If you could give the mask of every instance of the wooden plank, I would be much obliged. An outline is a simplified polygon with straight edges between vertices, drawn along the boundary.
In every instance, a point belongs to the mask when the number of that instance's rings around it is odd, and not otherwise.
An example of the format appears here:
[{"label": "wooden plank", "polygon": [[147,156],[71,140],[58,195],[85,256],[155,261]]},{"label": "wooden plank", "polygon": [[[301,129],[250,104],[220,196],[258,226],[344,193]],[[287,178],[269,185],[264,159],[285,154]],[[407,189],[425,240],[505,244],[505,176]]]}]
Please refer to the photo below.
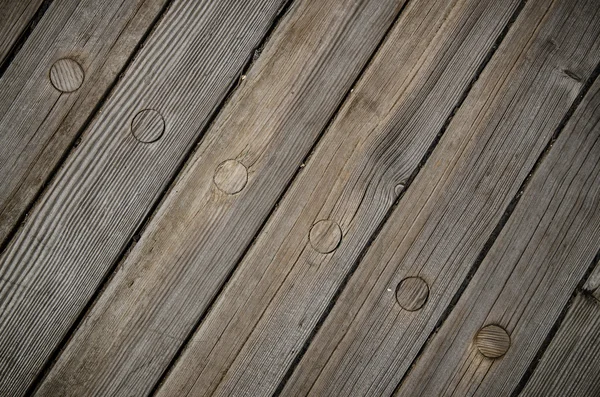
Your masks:
[{"label": "wooden plank", "polygon": [[531,396],[584,397],[600,395],[600,331],[600,302],[589,295],[579,293],[575,298],[562,324],[541,359],[523,390],[519,395],[524,397]]},{"label": "wooden plank", "polygon": [[519,2],[471,1],[438,1],[418,0],[408,4],[389,36],[300,174],[219,297],[173,370],[159,390],[157,395],[270,395],[275,391],[353,264],[388,211],[458,102]]},{"label": "wooden plank", "polygon": [[[597,37],[600,25],[592,3],[583,1],[561,2],[532,0],[528,2],[446,131],[430,158],[402,199],[348,282],[283,390],[282,395],[388,395],[393,392],[457,292],[505,210],[551,137],[600,58]],[[398,285],[409,277],[418,277],[428,284],[427,301],[419,310],[404,310],[395,297]],[[405,294],[397,294],[406,308]],[[452,364],[444,367],[453,370]]]},{"label": "wooden plank", "polygon": [[15,44],[34,16],[43,1],[44,0],[30,0],[26,1],[20,0],[3,0],[0,9],[0,63],[1,65],[5,58]]},{"label": "wooden plank", "polygon": [[[68,158],[20,230],[0,258],[0,358],[0,393],[17,396],[24,392],[45,361],[63,338],[104,277],[144,219],[224,98],[273,22],[284,0],[222,1],[199,1],[175,0],[170,6],[123,77],[83,135],[81,143]],[[95,19],[96,15],[80,15],[85,20]]]},{"label": "wooden plank", "polygon": [[[600,244],[600,111],[600,81],[598,79],[532,178],[515,210],[448,318],[432,339],[399,389],[398,396],[465,395],[510,395],[529,366],[570,297],[592,262]],[[479,329],[494,324],[509,343],[490,356],[477,337]],[[600,14],[595,21],[584,13],[593,11],[583,8],[569,29],[584,31],[588,21],[600,26]],[[499,347],[496,341],[492,341],[485,347],[493,349]],[[596,41],[600,29],[595,32]],[[503,357],[494,359],[499,353]]]},{"label": "wooden plank", "polygon": [[146,395],[166,368],[256,234],[315,142],[373,53],[402,6],[402,1],[304,0],[294,4],[241,84],[240,88],[220,115],[143,235],[76,334],[41,387],[39,394],[44,395],[67,389],[77,395],[101,394]]},{"label": "wooden plank", "polygon": [[[49,177],[58,166],[64,153],[70,146],[134,51],[137,45],[165,4],[166,0],[104,1],[89,0],[63,0],[54,1],[0,79],[0,176],[0,247],[4,245],[6,239]],[[50,75],[57,79],[54,83],[59,86],[66,83],[58,72],[67,70],[78,72],[68,86],[62,86],[72,92],[62,92],[53,85]],[[77,62],[61,61],[54,68],[55,62],[65,58]]]}]

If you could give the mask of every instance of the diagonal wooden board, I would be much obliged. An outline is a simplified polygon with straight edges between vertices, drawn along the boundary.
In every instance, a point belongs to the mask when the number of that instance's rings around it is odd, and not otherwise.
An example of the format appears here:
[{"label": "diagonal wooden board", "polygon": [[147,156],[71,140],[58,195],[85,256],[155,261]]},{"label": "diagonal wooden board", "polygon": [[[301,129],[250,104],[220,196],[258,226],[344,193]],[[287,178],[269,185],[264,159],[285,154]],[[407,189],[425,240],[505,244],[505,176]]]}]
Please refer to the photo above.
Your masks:
[{"label": "diagonal wooden board", "polygon": [[44,0],[30,0],[26,1],[20,0],[3,0],[0,6],[0,65],[4,62],[5,58],[9,53],[34,16],[43,1]]},{"label": "diagonal wooden board", "polygon": [[[109,270],[139,227],[220,104],[274,21],[284,0],[220,1],[197,1],[177,0],[172,3],[127,71],[83,135],[81,143],[68,158],[0,259],[0,394],[22,395],[45,362],[64,337]],[[95,16],[83,13],[86,20]]]},{"label": "diagonal wooden board", "polygon": [[263,51],[215,122],[148,227],[63,353],[39,390],[40,395],[56,394],[66,390],[75,395],[145,395],[155,385],[229,273],[247,248],[363,68],[367,63],[404,3],[397,0],[303,0],[295,3],[275,31]]},{"label": "diagonal wooden board", "polygon": [[541,396],[550,397],[579,396],[583,397],[600,395],[600,332],[600,301],[593,296],[591,291],[587,293],[578,293],[569,308],[565,318],[533,372],[519,396],[534,397]]},{"label": "diagonal wooden board", "polygon": [[[286,395],[303,395],[309,392],[315,395],[385,395],[393,392],[461,286],[512,199],[525,179],[600,59],[600,22],[591,2],[534,1],[528,2],[425,165],[368,251],[331,310],[282,392]],[[420,277],[429,286],[428,298],[421,310],[408,311],[401,308],[395,296],[399,282],[410,277]]]},{"label": "diagonal wooden board", "polygon": [[409,3],[381,49],[292,186],[190,342],[181,359],[167,378],[157,395],[269,395],[274,392],[363,248],[388,211],[467,88],[516,8],[519,2],[471,1],[435,1],[421,0]]},{"label": "diagonal wooden board", "polygon": [[[475,393],[483,396],[510,395],[524,374],[578,284],[588,269],[600,246],[600,111],[600,80],[596,80],[551,150],[535,172],[510,218],[444,324],[435,334],[400,387],[397,396],[468,395]],[[480,329],[491,324],[499,326],[510,336],[510,346],[504,355],[496,360],[486,357],[479,351],[480,345],[474,339]],[[583,13],[594,14],[580,5],[582,15],[566,28],[576,43],[580,35],[572,31],[585,32],[588,21],[596,25],[596,46],[600,24],[600,14],[593,19]],[[490,347],[498,347],[497,342],[492,342]]]},{"label": "diagonal wooden board", "polygon": [[[0,181],[0,247],[53,172],[58,167],[65,152],[76,138],[80,130],[94,113],[99,102],[107,92],[164,5],[167,0],[104,1],[91,0],[55,0],[51,5],[0,79]],[[70,92],[61,92],[53,85],[50,76],[54,64],[64,58],[77,62],[81,70],[81,86]],[[76,65],[69,71],[77,71]],[[29,3],[21,0],[22,5]],[[74,84],[69,89],[76,88]]]}]

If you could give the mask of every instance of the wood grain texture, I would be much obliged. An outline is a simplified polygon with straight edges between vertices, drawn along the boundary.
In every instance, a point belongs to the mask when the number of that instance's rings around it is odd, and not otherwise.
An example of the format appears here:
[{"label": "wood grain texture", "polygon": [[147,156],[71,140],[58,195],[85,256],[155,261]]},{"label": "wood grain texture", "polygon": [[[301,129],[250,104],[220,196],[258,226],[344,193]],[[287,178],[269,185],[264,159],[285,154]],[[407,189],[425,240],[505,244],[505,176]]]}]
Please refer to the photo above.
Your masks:
[{"label": "wood grain texture", "polygon": [[44,0],[2,0],[0,7],[0,63],[2,63],[7,55],[10,51],[34,16],[43,1]]},{"label": "wood grain texture", "polygon": [[51,174],[58,166],[62,157],[111,85],[162,8],[166,0],[105,1],[89,0],[60,0],[52,3],[0,80],[0,185],[0,246],[22,216]]},{"label": "wood grain texture", "polygon": [[[156,383],[260,228],[374,51],[402,6],[402,0],[303,0],[294,3],[267,43],[263,51],[213,125],[144,233],[68,345],[39,391],[39,395],[67,393],[74,395],[145,395]],[[167,128],[165,138],[171,133],[170,118],[165,116]],[[322,235],[329,235],[332,229],[324,228]]]},{"label": "wood grain texture", "polygon": [[593,295],[596,299],[600,301],[600,262],[597,262],[594,267],[584,286],[584,290]]},{"label": "wood grain texture", "polygon": [[591,296],[579,293],[575,298],[566,316],[523,390],[519,395],[525,397],[535,397],[539,396],[550,397],[587,397],[600,395],[600,343],[600,302]]},{"label": "wood grain texture", "polygon": [[[432,339],[399,389],[398,396],[465,395],[496,396],[510,395],[524,374],[578,284],[589,267],[600,245],[600,80],[597,80],[533,176],[516,208],[463,294],[447,319]],[[495,361],[478,354],[473,338],[479,328],[490,324],[499,324],[510,334],[510,346],[504,355]],[[581,14],[568,26],[569,36],[586,30],[585,26],[597,26],[595,34],[597,48],[594,52],[600,55],[600,13],[592,20],[592,11],[579,4]]]},{"label": "wood grain texture", "polygon": [[397,198],[398,186],[406,183],[467,87],[516,7],[517,2],[473,1],[436,1],[420,0],[409,3],[385,42],[316,149],[206,317],[177,364],[158,392],[159,396],[184,395],[264,396],[274,392],[363,248]]},{"label": "wood grain texture", "polygon": [[[62,339],[150,210],[234,82],[247,61],[270,27],[283,1],[198,1],[176,0],[171,5],[106,102],[84,133],[80,145],[72,152],[0,259],[0,394],[21,395],[53,350]],[[133,117],[144,109],[156,110],[166,122],[163,137],[152,143],[139,142],[131,132]],[[109,31],[107,23],[129,7],[130,2],[117,3],[92,1],[96,4],[109,4],[116,9],[100,18]],[[82,10],[74,19],[79,23],[95,23],[100,15]],[[65,389],[54,389],[55,394],[68,394],[70,389],[67,384]],[[80,35],[79,40],[91,40],[95,36]],[[30,111],[24,106],[22,116],[26,118]],[[47,81],[44,91],[54,90]],[[57,94],[57,102],[68,97]],[[54,32],[50,23],[46,35]],[[11,93],[19,97],[17,86]],[[73,23],[53,28],[59,30]],[[38,84],[34,79],[25,85]],[[23,64],[15,61],[10,66]],[[153,348],[162,348],[158,342]]]},{"label": "wood grain texture", "polygon": [[[386,395],[392,393],[443,314],[512,199],[578,94],[581,87],[600,59],[600,49],[597,37],[600,26],[592,2],[558,2],[533,0],[528,2],[454,118],[429,159],[403,197],[337,300],[282,392],[286,395]],[[394,298],[394,291],[401,279],[419,276],[429,284],[430,292],[427,302],[419,311],[403,311]],[[456,367],[446,365],[449,372]]]}]

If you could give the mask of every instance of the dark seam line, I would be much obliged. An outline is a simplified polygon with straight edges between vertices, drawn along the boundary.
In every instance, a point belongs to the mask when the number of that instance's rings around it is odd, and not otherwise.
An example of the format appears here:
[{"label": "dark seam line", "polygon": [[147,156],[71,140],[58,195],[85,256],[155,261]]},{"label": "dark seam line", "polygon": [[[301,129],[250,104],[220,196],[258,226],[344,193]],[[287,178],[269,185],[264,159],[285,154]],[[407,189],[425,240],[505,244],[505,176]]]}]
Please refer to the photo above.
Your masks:
[{"label": "dark seam line", "polygon": [[[154,396],[166,378],[171,372],[187,346],[206,317],[211,312],[216,301],[229,282],[238,267],[253,246],[269,220],[285,198],[291,186],[299,174],[304,169],[299,167],[294,174],[289,180],[270,212],[264,219],[258,230],[255,234],[251,242],[242,253],[235,266],[229,271],[217,292],[213,297],[202,314],[165,370],[159,380],[149,394]],[[408,0],[398,13],[390,25],[373,51],[371,55],[359,72],[350,87],[333,112],[331,116],[313,143],[307,154],[303,159],[302,164],[306,164],[312,156],[318,144],[328,130],[338,114],[340,110],[349,97],[351,92],[365,72],[371,64],[373,59],[379,50],[402,13],[409,1]],[[293,0],[288,0],[288,2],[283,6],[265,40],[256,47],[262,49],[277,25],[291,7]],[[290,368],[277,388],[274,395],[278,394],[282,386],[286,381],[297,362],[293,361]]]},{"label": "dark seam line", "polygon": [[[392,215],[401,199],[429,158],[451,122],[454,116],[466,99],[469,93],[496,51],[512,25],[525,5],[525,0],[523,0],[516,9],[484,59],[476,71],[475,74],[467,86],[437,135],[432,142],[419,163],[405,183],[405,187],[402,192],[388,211],[370,238],[368,243],[363,249],[349,272],[346,276],[315,327],[310,337],[306,342],[301,352],[302,356],[307,351],[308,347],[316,335],[334,306],[359,264],[365,256],[373,242],[378,236],[387,221]],[[291,377],[294,367],[288,371],[287,378]],[[300,356],[295,363],[297,365],[302,357]],[[414,366],[414,360],[410,367]],[[417,356],[421,354],[422,348]]]},{"label": "dark seam line", "polygon": [[[212,309],[217,299],[222,293],[239,264],[253,245],[258,235],[262,230],[276,207],[276,205],[264,220],[260,226],[259,231],[253,238],[251,242],[242,253],[235,266],[228,272],[216,293],[209,302],[205,309],[190,331],[186,336],[154,385],[149,391],[148,396],[152,396],[156,394],[160,387],[171,372],[200,325]],[[273,35],[274,32],[290,9],[294,0],[287,0],[276,13],[270,26],[260,42],[256,45],[254,50],[250,54],[245,64],[238,75],[240,76],[247,75],[247,73],[252,66],[260,57],[262,50]],[[186,163],[192,158],[198,147],[200,140],[199,138],[196,143],[192,146],[192,150],[185,156],[180,168],[176,171],[175,175],[169,183],[168,188],[161,198],[142,227],[143,230],[154,216],[168,192],[172,189],[177,178]],[[213,114],[203,130],[202,136],[212,126],[215,120],[240,86],[239,81],[234,80],[229,90],[222,101],[215,109]]]},{"label": "dark seam line", "polygon": [[[136,56],[139,52],[150,35],[155,29],[160,21],[168,10],[173,0],[167,0],[135,47],[128,59],[119,72],[114,80],[94,107],[87,118],[54,168],[31,202],[25,209],[11,231],[7,236],[0,246],[0,255],[4,252],[10,242],[16,234],[24,220],[25,214],[29,213],[36,204],[44,195],[51,183],[55,178],[64,163],[73,151],[79,144],[81,137],[89,126],[96,115],[111,95]],[[37,374],[26,391],[25,395],[34,395],[37,390],[55,364],[59,356],[72,338],[89,309],[97,299],[116,267],[114,264],[108,271],[104,279],[65,334],[61,341],[55,348]],[[117,258],[116,263],[118,263],[124,254]],[[131,245],[131,241],[123,246],[126,247]]]},{"label": "dark seam line", "polygon": [[0,79],[2,77],[31,34],[54,0],[44,0],[39,7],[29,22],[20,34],[7,53],[5,57],[0,63]]},{"label": "dark seam line", "polygon": [[[442,127],[417,166],[406,181],[402,192],[396,199],[371,236],[368,242],[359,255],[325,310],[304,345],[298,354],[282,380],[274,395],[279,395],[292,374],[296,366],[297,366],[329,314],[354,273],[356,269],[383,228],[384,225],[391,216],[402,198],[412,183],[431,155],[437,144],[448,127],[452,119],[465,100],[474,85],[489,62],[515,20],[525,4],[525,0],[523,0],[514,12],[509,21],[495,42],[477,70]],[[409,2],[407,1],[402,8],[380,44],[381,46],[396,23],[405,8]]]},{"label": "dark seam line", "polygon": [[[457,304],[461,296],[465,290],[505,225],[508,221],[534,174],[547,156],[553,145],[564,128],[600,73],[600,64],[598,64],[567,111],[550,139],[536,161],[525,179],[503,214],[468,273],[446,309],[438,321],[433,331],[432,331],[414,359],[395,390],[397,392],[415,364],[419,357],[430,343],[433,337],[443,324]],[[538,359],[537,354],[530,367],[513,392],[513,396],[517,394],[521,391],[530,375],[529,370],[533,370],[535,366],[533,363]],[[523,2],[519,10],[523,8],[524,4]],[[544,345],[540,350],[546,350]],[[559,317],[563,318],[566,312]],[[543,343],[549,343],[548,339]],[[553,337],[555,331],[551,332]]]},{"label": "dark seam line", "polygon": [[510,397],[516,397],[522,392],[550,344],[566,317],[577,295],[580,293],[587,297],[592,295],[589,292],[584,290],[583,287],[588,278],[600,260],[600,251],[599,249],[594,258],[577,286],[572,293],[568,301],[563,308],[557,319],[548,333],[527,369],[513,391]]}]

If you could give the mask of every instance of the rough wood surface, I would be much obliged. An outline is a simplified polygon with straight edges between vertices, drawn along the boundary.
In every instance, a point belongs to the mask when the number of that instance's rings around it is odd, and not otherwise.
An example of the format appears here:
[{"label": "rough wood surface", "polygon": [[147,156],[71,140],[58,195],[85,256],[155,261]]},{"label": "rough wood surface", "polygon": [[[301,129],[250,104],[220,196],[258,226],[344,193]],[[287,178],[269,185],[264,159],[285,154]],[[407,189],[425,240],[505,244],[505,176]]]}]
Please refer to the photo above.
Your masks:
[{"label": "rough wood surface", "polygon": [[600,302],[589,295],[577,294],[565,318],[523,390],[519,395],[525,397],[551,396],[562,397],[588,397],[600,395],[600,334]]},{"label": "rough wood surface", "polygon": [[[448,318],[432,339],[399,389],[398,396],[466,395],[497,396],[510,395],[523,375],[594,258],[600,244],[600,82],[599,79],[584,99],[545,159],[534,174],[515,210]],[[504,355],[496,360],[487,359],[477,352],[473,339],[479,328],[495,323],[510,335],[510,346]],[[587,10],[583,7],[579,19],[569,24],[568,30],[585,31],[586,26],[597,26],[595,36],[600,32],[600,14],[595,20],[583,13]],[[592,51],[600,55],[600,47]]]},{"label": "rough wood surface", "polygon": [[[39,391],[40,396],[66,390],[74,395],[144,395],[153,387],[248,246],[364,66],[368,61],[401,7],[402,0],[303,0],[295,3],[275,31],[258,59],[241,82],[238,90],[217,119],[162,205],[160,210],[67,347]],[[315,230],[315,238],[329,243],[322,247],[326,250],[336,239],[321,240],[322,236],[336,231],[324,226]]]},{"label": "rough wood surface", "polygon": [[594,269],[593,269],[584,286],[584,290],[591,294],[600,301],[600,261],[595,264]]},{"label": "rough wood surface", "polygon": [[474,1],[436,1],[420,0],[409,3],[395,26],[304,168],[238,268],[157,395],[235,395],[264,396],[274,392],[363,248],[390,208],[456,105],[516,7],[517,2]]},{"label": "rough wood surface", "polygon": [[[212,115],[222,101],[256,47],[271,26],[284,0],[222,1],[198,1],[176,0],[171,5],[106,102],[84,133],[82,140],[63,165],[0,259],[0,394],[21,395],[69,329],[122,251],[176,171]],[[105,24],[101,32],[118,35],[107,22],[129,9],[131,2],[91,1],[113,12],[88,12],[80,5],[72,10],[76,24]],[[146,109],[156,110],[164,120],[165,128],[161,138],[151,143],[138,140],[131,132],[133,118]],[[13,102],[1,102],[0,111],[20,113],[18,125],[37,122],[45,117],[26,106],[18,109],[20,87],[40,84],[32,78],[14,87],[12,79],[6,79]],[[48,20],[45,34],[30,42],[33,49],[47,34],[51,38],[56,31],[68,32],[75,22],[62,21]],[[58,92],[44,79],[43,96],[53,97],[57,104],[72,99]],[[96,29],[78,37],[81,45],[87,41],[102,46]],[[30,67],[37,77],[47,73],[50,62],[42,62]],[[10,64],[15,73],[28,65],[25,58]],[[73,57],[72,50],[80,47],[71,44],[64,56]],[[152,137],[157,124],[144,122],[152,131],[147,131]],[[55,59],[57,53],[51,51],[46,60]],[[58,394],[69,394],[67,389],[53,391]]]},{"label": "rough wood surface", "polygon": [[3,0],[0,6],[0,65],[5,59],[5,58],[19,38],[30,22],[43,1],[44,0]]},{"label": "rough wood surface", "polygon": [[[0,196],[0,241],[1,245],[62,158],[86,121],[96,110],[97,104],[117,77],[138,43],[162,8],[166,0],[105,1],[89,0],[57,0],[52,3],[0,80]],[[29,1],[19,1],[25,5]]]},{"label": "rough wood surface", "polygon": [[[557,2],[532,0],[528,2],[427,162],[360,263],[283,390],[283,395],[385,395],[393,392],[455,295],[511,200],[514,196],[600,58],[598,35],[600,24],[592,1]],[[419,311],[403,311],[394,298],[394,291],[401,279],[419,276],[429,284],[429,299]],[[446,365],[450,372],[456,367]]]}]

